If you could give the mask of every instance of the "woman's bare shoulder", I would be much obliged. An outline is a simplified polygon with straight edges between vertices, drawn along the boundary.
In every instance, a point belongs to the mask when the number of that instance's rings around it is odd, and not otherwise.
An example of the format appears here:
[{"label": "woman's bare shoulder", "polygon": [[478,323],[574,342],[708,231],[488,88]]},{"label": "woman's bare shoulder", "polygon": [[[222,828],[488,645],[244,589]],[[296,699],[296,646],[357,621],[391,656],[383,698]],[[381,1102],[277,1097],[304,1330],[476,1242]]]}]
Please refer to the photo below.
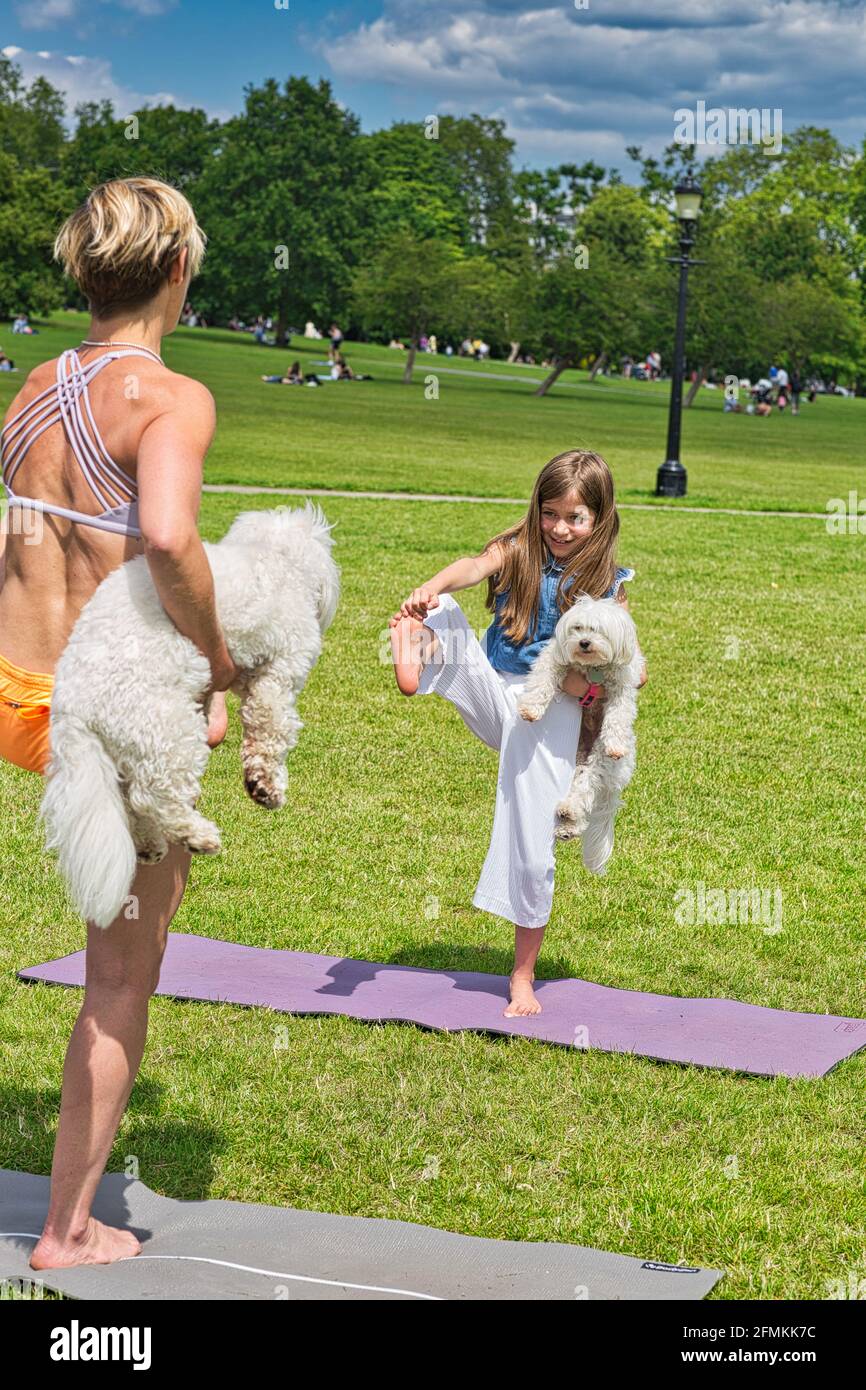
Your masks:
[{"label": "woman's bare shoulder", "polygon": [[32,368],[20,386],[18,391],[10,402],[5,416],[11,418],[27,405],[36,396],[55,383],[56,377],[56,358],[38,364]]},{"label": "woman's bare shoulder", "polygon": [[152,424],[158,421],[169,420],[175,425],[191,425],[194,430],[204,429],[214,431],[216,420],[216,404],[212,393],[203,383],[196,379],[170,370],[153,362],[147,362],[141,373],[141,385],[138,395],[145,405],[147,419]]},{"label": "woman's bare shoulder", "polygon": [[172,371],[173,388],[177,393],[179,399],[201,410],[215,413],[216,406],[213,394],[201,381]]}]

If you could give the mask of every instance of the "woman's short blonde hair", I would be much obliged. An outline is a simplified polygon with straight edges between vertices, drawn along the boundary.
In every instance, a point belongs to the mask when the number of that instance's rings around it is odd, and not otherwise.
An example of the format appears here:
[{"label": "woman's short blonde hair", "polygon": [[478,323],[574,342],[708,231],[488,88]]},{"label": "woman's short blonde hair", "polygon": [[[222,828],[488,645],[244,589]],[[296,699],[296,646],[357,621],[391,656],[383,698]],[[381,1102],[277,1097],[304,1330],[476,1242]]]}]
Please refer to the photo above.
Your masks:
[{"label": "woman's short blonde hair", "polygon": [[185,246],[188,250],[191,277],[198,273],[207,240],[186,197],[173,186],[148,176],[112,179],[96,187],[63,225],[54,243],[54,256],[87,297],[92,312],[103,312],[111,306],[140,303],[154,296],[166,280],[170,268]]}]

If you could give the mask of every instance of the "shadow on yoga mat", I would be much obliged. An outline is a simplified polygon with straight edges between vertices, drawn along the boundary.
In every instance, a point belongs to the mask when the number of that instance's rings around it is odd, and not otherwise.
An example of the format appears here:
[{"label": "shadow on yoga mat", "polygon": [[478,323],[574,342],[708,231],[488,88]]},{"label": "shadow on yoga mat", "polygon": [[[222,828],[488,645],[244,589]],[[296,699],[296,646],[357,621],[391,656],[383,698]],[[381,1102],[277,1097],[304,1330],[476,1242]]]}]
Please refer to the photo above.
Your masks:
[{"label": "shadow on yoga mat", "polygon": [[[820,1077],[866,1045],[866,1020],[772,1009],[725,999],[681,998],[616,989],[576,979],[539,980],[535,987],[544,1011],[534,1018],[502,1018],[507,997],[507,977],[484,973],[433,970],[242,945],[191,934],[169,933],[157,993],[183,999],[263,1006],[291,1014],[343,1014],[359,1020],[408,1022],[439,1031],[472,1030],[525,1037],[577,1048],[637,1054],[655,1060],[727,1069],[761,1076]],[[84,984],[84,951],[17,972],[22,980],[74,985]]]},{"label": "shadow on yoga mat", "polygon": [[222,1200],[182,1201],[160,1196],[143,1184],[122,1174],[105,1174],[97,1191],[92,1213],[99,1220],[133,1229],[144,1247],[138,1256],[108,1265],[33,1272],[27,1262],[47,1213],[50,1178],[0,1168],[0,1279],[29,1279],[76,1298],[116,1300],[432,1300],[700,1300],[722,1276],[719,1271],[676,1266],[559,1243],[509,1241],[461,1235],[403,1221],[345,1216]]}]

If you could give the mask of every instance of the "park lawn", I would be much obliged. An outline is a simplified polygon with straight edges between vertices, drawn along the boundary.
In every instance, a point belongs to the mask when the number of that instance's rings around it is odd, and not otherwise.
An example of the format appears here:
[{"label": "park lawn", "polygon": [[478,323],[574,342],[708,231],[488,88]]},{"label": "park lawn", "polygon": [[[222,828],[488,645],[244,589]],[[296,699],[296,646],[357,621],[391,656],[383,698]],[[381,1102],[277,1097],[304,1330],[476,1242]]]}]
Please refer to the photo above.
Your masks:
[{"label": "park lawn", "polygon": [[[359,383],[328,383],[318,390],[265,385],[259,378],[299,358],[305,369],[327,374],[327,343],[295,339],[289,351],[258,347],[248,334],[180,328],[163,343],[167,365],[206,382],[216,398],[220,424],[206,464],[206,483],[527,497],[540,467],[554,454],[575,446],[599,451],[613,468],[620,503],[671,504],[653,496],[657,469],[664,457],[670,384],[601,379],[590,385],[586,372],[568,371],[545,399],[536,398],[534,383],[546,374],[542,369],[419,354],[413,385],[402,385],[404,354],[370,344],[346,344],[346,358],[375,379]],[[812,407],[804,401],[799,417],[723,415],[721,391],[704,390],[684,417],[682,458],[688,469],[687,505],[717,508],[825,512],[830,498],[866,497],[866,400],[820,397]],[[86,315],[60,313],[33,338],[13,337],[7,327],[0,330],[0,343],[24,369],[81,340],[87,326]],[[5,408],[23,378],[0,374],[0,411]]]},{"label": "park lawn", "polygon": [[[412,1221],[485,1237],[569,1242],[726,1271],[713,1298],[827,1298],[829,1280],[863,1275],[866,1196],[862,1108],[866,1055],[854,1056],[822,1080],[772,1080],[515,1040],[154,998],[146,1056],[108,1164],[115,1171],[136,1155],[142,1180],[166,1196],[233,1199]],[[557,846],[557,892],[538,973],[683,996],[729,997],[779,1008],[862,1016],[866,904],[862,746],[866,678],[861,537],[830,537],[820,520],[624,510],[618,558],[636,569],[630,598],[650,670],[640,697],[638,769],[618,821],[616,851],[603,880],[584,872],[577,844]],[[491,827],[497,760],[441,698],[400,698],[382,651],[388,615],[411,588],[457,555],[475,550],[514,515],[507,505],[326,498],[344,594],[322,658],[299,701],[305,728],[290,760],[287,808],[270,815],[243,796],[235,697],[227,740],[211,757],[200,807],[223,827],[224,853],[196,861],[174,928],[252,944],[423,966],[507,973],[511,963],[512,925],[470,905]],[[38,843],[39,778],[5,765],[0,771],[3,842],[0,1027],[4,1041],[0,1141],[3,1166],[50,1172],[63,1054],[81,999],[80,991],[22,984],[14,971],[84,946],[84,933]],[[782,890],[782,931],[765,932],[761,923],[678,925],[675,892],[702,883],[712,888]],[[270,505],[273,499],[206,494],[200,517],[203,536],[218,540],[240,507]],[[344,405],[325,392],[274,393],[273,409],[326,409],[332,430]],[[318,481],[370,483],[362,463],[332,457],[331,473],[310,466]],[[279,473],[264,451],[224,471],[272,482]],[[806,464],[787,480],[802,506],[820,502]],[[488,621],[479,587],[459,595],[476,632]],[[467,455],[460,489],[491,478]],[[509,488],[529,479],[538,457],[509,473]],[[376,425],[381,440],[398,434],[393,415]],[[607,424],[611,439],[623,440],[618,409]],[[291,445],[293,482],[307,474]],[[209,357],[204,338],[182,351]],[[222,433],[238,432],[224,405]]]}]

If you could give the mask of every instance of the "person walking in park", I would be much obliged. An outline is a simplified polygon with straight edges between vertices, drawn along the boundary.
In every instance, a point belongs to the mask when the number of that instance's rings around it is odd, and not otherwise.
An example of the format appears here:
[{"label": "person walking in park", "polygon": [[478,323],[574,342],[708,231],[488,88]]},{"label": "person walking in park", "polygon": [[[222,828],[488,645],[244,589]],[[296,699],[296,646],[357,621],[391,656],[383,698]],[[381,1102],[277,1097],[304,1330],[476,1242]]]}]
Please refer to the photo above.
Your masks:
[{"label": "person walking in park", "polygon": [[336,323],[332,323],[329,330],[330,342],[329,356],[332,364],[338,362],[340,355],[340,351],[343,341],[343,335],[341,330]]},{"label": "person walking in park", "polygon": [[[238,675],[217,617],[212,573],[197,528],[203,464],[215,430],[214,400],[203,384],[167,369],[160,354],[162,338],[175,329],[206,242],[189,202],[178,190],[153,178],[126,178],[98,185],[63,225],[55,242],[55,255],[89,301],[91,321],[84,341],[32,370],[8,409],[0,439],[0,462],[10,504],[0,545],[0,759],[39,774],[50,759],[50,706],[54,669],[81,611],[106,575],[143,552],[160,598],[176,627],[207,656],[210,666],[208,745],[215,748],[227,731],[224,693]],[[131,1231],[105,1226],[90,1211],[143,1055],[150,997],[157,985],[170,923],[183,897],[192,858],[186,849],[174,844],[159,865],[139,865],[131,890],[138,917],[119,916],[106,930],[87,922],[85,993],[66,1053],[47,1222],[29,1260],[33,1269],[115,1261],[140,1253],[140,1243]],[[19,524],[24,512],[35,513],[39,528]]]},{"label": "person walking in park", "polygon": [[[396,685],[404,695],[438,693],[455,705],[470,731],[500,753],[493,830],[484,866],[472,900],[475,905],[515,924],[515,953],[506,1018],[540,1013],[541,1006],[533,991],[534,969],[552,907],[554,883],[555,807],[570,790],[583,718],[605,694],[603,686],[591,686],[579,672],[570,671],[562,681],[562,691],[538,722],[525,722],[516,711],[532,663],[552,636],[560,615],[584,591],[597,598],[615,598],[628,608],[622,585],[635,571],[614,564],[619,522],[610,470],[599,454],[572,449],[551,459],[537,476],[526,516],[488,541],[480,555],[460,557],[413,590],[389,621]],[[492,622],[479,643],[452,593],[485,581]]]}]

